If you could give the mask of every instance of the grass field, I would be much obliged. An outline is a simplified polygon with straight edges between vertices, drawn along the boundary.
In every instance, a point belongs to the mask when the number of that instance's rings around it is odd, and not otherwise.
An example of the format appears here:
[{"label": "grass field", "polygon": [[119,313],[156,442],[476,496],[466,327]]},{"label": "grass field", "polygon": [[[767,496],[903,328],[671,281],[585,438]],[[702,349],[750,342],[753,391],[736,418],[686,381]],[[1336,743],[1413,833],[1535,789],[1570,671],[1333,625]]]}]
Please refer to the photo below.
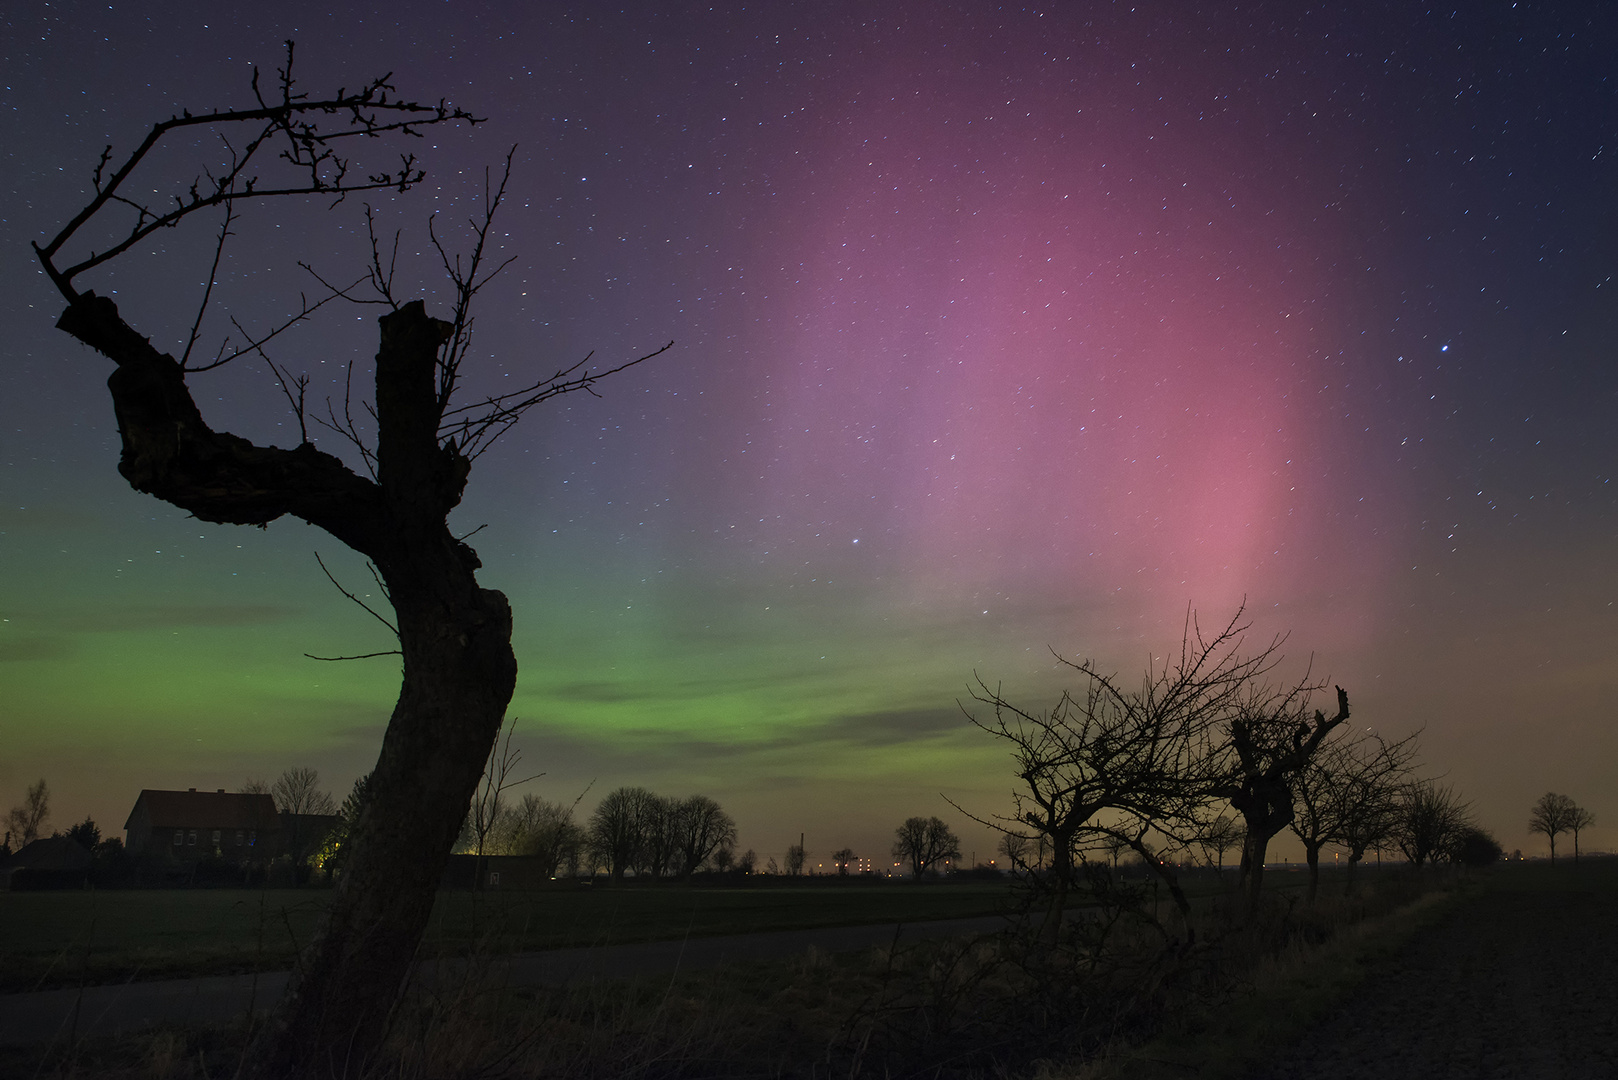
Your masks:
[{"label": "grass field", "polygon": [[[498,953],[833,926],[932,920],[994,914],[1005,910],[1011,893],[1009,882],[924,883],[818,879],[802,885],[768,880],[751,887],[692,887],[674,883],[651,887],[583,888],[570,881],[537,891],[441,892],[422,947],[427,955],[452,954],[473,947]],[[0,994],[113,982],[285,969],[312,934],[331,893],[323,889],[0,891]],[[1193,897],[1210,895],[1221,888],[1211,873],[1187,874],[1184,887]],[[1303,873],[1271,870],[1265,885],[1280,892],[1302,888]]]},{"label": "grass field", "polygon": [[[139,890],[0,893],[0,993],[114,981],[271,970],[290,966],[298,948],[309,939],[331,892],[311,890]],[[992,914],[1004,909],[1010,891],[1005,883],[929,884],[886,882],[835,887],[693,888],[679,886],[590,889],[570,886],[533,892],[441,892],[423,946],[428,955],[475,947],[520,951],[829,926],[940,919]]]},{"label": "grass field", "polygon": [[[472,965],[466,986],[436,991],[405,1009],[391,1052],[388,1077],[483,1075],[495,1065],[513,1075],[591,1080],[627,1075],[800,1077],[905,1075],[1038,1077],[1092,1080],[1181,1076],[1245,1077],[1274,1064],[1289,1078],[1297,1059],[1317,1063],[1317,1025],[1352,995],[1379,1004],[1410,984],[1428,1010],[1469,1010],[1444,973],[1415,962],[1424,949],[1477,964],[1505,955],[1511,972],[1543,975],[1545,942],[1517,940],[1525,923],[1549,927],[1564,963],[1609,971],[1618,940],[1605,913],[1618,877],[1618,859],[1594,865],[1579,868],[1513,864],[1485,870],[1371,873],[1350,898],[1337,875],[1323,875],[1320,903],[1311,907],[1296,893],[1302,874],[1273,874],[1277,898],[1253,928],[1219,927],[1228,902],[1205,895],[1214,882],[1193,880],[1206,944],[1167,968],[1151,966],[1163,943],[1144,930],[1119,943],[1115,964],[1058,987],[1084,1009],[1050,1013],[1053,969],[1009,940],[986,937],[831,955],[813,948],[791,959],[565,988],[510,988],[497,979],[482,986]],[[493,897],[446,893],[433,924],[434,949],[456,949],[479,939],[497,949],[982,913],[1005,902],[1005,885],[788,885],[771,882],[760,888],[573,889]],[[38,917],[47,906],[56,933],[71,933],[78,919],[125,913],[124,946],[199,955],[172,934],[188,918],[199,935],[210,918],[216,947],[236,950],[270,920],[257,914],[259,903],[295,928],[312,924],[322,892],[125,893],[0,896],[0,936],[7,962],[20,955],[44,960],[46,941],[7,916]],[[42,1060],[21,1049],[0,1056],[0,1074],[55,1076],[226,1077],[245,1046],[241,1028],[175,1028],[67,1047]],[[1410,1053],[1391,1020],[1338,1026],[1379,1036],[1372,1065],[1340,1076],[1381,1075],[1381,1063]],[[1433,1018],[1405,1004],[1396,1009],[1429,1043],[1432,1030],[1469,1038],[1465,1016]],[[1557,969],[1527,989],[1571,993],[1590,975]],[[1490,1040],[1545,1041],[1498,1018],[1481,1026]],[[1572,1024],[1605,1048],[1612,1021],[1581,1015]],[[1506,980],[1487,978],[1468,992],[1488,996]],[[60,967],[79,962],[59,948]],[[1604,946],[1589,949],[1598,926]]]}]

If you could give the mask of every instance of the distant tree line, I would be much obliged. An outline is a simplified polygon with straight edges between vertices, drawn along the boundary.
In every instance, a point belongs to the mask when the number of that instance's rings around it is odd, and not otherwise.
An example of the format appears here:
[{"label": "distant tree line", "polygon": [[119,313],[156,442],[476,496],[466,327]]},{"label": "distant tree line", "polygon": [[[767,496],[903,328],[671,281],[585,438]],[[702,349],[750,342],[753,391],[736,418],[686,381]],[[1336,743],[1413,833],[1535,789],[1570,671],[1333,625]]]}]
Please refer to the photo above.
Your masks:
[{"label": "distant tree line", "polygon": [[591,870],[605,869],[614,882],[628,874],[653,878],[687,878],[708,863],[719,869],[733,865],[737,831],[735,821],[711,798],[699,794],[681,799],[657,795],[643,787],[622,787],[606,795],[596,807],[580,839],[582,850]]}]

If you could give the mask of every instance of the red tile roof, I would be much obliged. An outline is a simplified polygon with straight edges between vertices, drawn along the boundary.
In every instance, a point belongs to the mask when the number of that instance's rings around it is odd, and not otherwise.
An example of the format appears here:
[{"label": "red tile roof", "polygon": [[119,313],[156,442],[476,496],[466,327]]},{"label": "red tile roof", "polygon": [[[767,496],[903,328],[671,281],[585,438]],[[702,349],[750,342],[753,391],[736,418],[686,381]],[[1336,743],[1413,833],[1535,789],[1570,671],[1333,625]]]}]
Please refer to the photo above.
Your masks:
[{"label": "red tile roof", "polygon": [[141,792],[124,828],[131,829],[142,801],[145,805],[149,825],[156,828],[199,827],[223,829],[267,829],[277,827],[277,814],[272,797],[267,794],[252,794],[215,791],[171,791],[146,789]]}]

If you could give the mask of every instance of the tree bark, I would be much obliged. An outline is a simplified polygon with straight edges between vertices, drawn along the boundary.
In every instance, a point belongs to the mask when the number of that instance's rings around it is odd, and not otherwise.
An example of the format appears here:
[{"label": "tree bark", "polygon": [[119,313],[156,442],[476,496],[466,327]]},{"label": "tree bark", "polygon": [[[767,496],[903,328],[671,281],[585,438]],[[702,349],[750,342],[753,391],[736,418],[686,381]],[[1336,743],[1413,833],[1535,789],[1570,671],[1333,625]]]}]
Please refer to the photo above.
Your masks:
[{"label": "tree bark", "polygon": [[1305,847],[1308,870],[1308,884],[1306,898],[1306,903],[1312,906],[1315,902],[1318,893],[1319,873],[1319,853],[1322,845],[1306,843]]},{"label": "tree bark", "polygon": [[123,447],[119,469],[131,485],[211,522],[263,525],[287,513],[317,525],[373,561],[394,607],[403,662],[402,685],[355,832],[349,864],[317,934],[305,950],[277,1012],[251,1048],[245,1075],[275,1079],[350,1074],[375,1061],[385,1036],[388,1017],[417,951],[448,856],[514,690],[517,667],[511,644],[512,619],[505,596],[476,584],[476,553],[452,536],[445,520],[463,492],[470,465],[452,442],[440,443],[436,358],[450,328],[415,301],[382,317],[376,373],[377,481],[358,476],[338,459],[306,443],[288,451],[208,429],[185,383],[184,370],[125,323],[112,302],[87,291],[72,302],[57,325],[116,362],[109,382]]},{"label": "tree bark", "polygon": [[1246,826],[1241,869],[1247,916],[1251,919],[1259,910],[1267,842],[1293,821],[1295,813],[1291,778],[1296,771],[1307,764],[1329,732],[1350,718],[1347,692],[1337,686],[1338,712],[1330,719],[1317,709],[1312,726],[1304,724],[1288,747],[1280,750],[1267,749],[1262,724],[1291,723],[1285,716],[1236,719],[1231,728],[1231,749],[1238,760],[1230,779],[1213,787],[1213,793],[1227,798],[1233,809],[1242,814]]}]

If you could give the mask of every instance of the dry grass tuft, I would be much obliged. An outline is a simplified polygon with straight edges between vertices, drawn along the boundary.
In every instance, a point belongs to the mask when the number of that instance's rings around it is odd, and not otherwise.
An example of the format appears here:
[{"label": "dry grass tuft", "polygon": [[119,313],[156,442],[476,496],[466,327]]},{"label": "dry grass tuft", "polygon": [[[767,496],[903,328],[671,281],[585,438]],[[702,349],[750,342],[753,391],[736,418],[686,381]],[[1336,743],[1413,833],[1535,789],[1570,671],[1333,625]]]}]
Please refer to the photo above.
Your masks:
[{"label": "dry grass tuft", "polygon": [[[1132,912],[1080,911],[1055,949],[1037,945],[1026,932],[898,944],[841,955],[813,947],[787,960],[734,965],[713,971],[549,988],[512,987],[499,959],[507,944],[495,940],[411,990],[395,1013],[392,1035],[380,1060],[349,1068],[347,1080],[677,1080],[734,1077],[827,1080],[832,1077],[1039,1078],[1073,1080],[1234,1075],[1276,1053],[1359,979],[1369,963],[1412,935],[1444,909],[1452,893],[1431,890],[1432,877],[1389,874],[1352,897],[1323,895],[1312,909],[1280,897],[1252,924],[1237,919],[1232,899],[1215,894],[1201,901],[1193,914],[1197,945],[1188,947],[1177,915],[1150,904]],[[224,1080],[234,1075],[249,1033],[240,1029],[167,1030],[77,1047],[21,1075]]]}]

